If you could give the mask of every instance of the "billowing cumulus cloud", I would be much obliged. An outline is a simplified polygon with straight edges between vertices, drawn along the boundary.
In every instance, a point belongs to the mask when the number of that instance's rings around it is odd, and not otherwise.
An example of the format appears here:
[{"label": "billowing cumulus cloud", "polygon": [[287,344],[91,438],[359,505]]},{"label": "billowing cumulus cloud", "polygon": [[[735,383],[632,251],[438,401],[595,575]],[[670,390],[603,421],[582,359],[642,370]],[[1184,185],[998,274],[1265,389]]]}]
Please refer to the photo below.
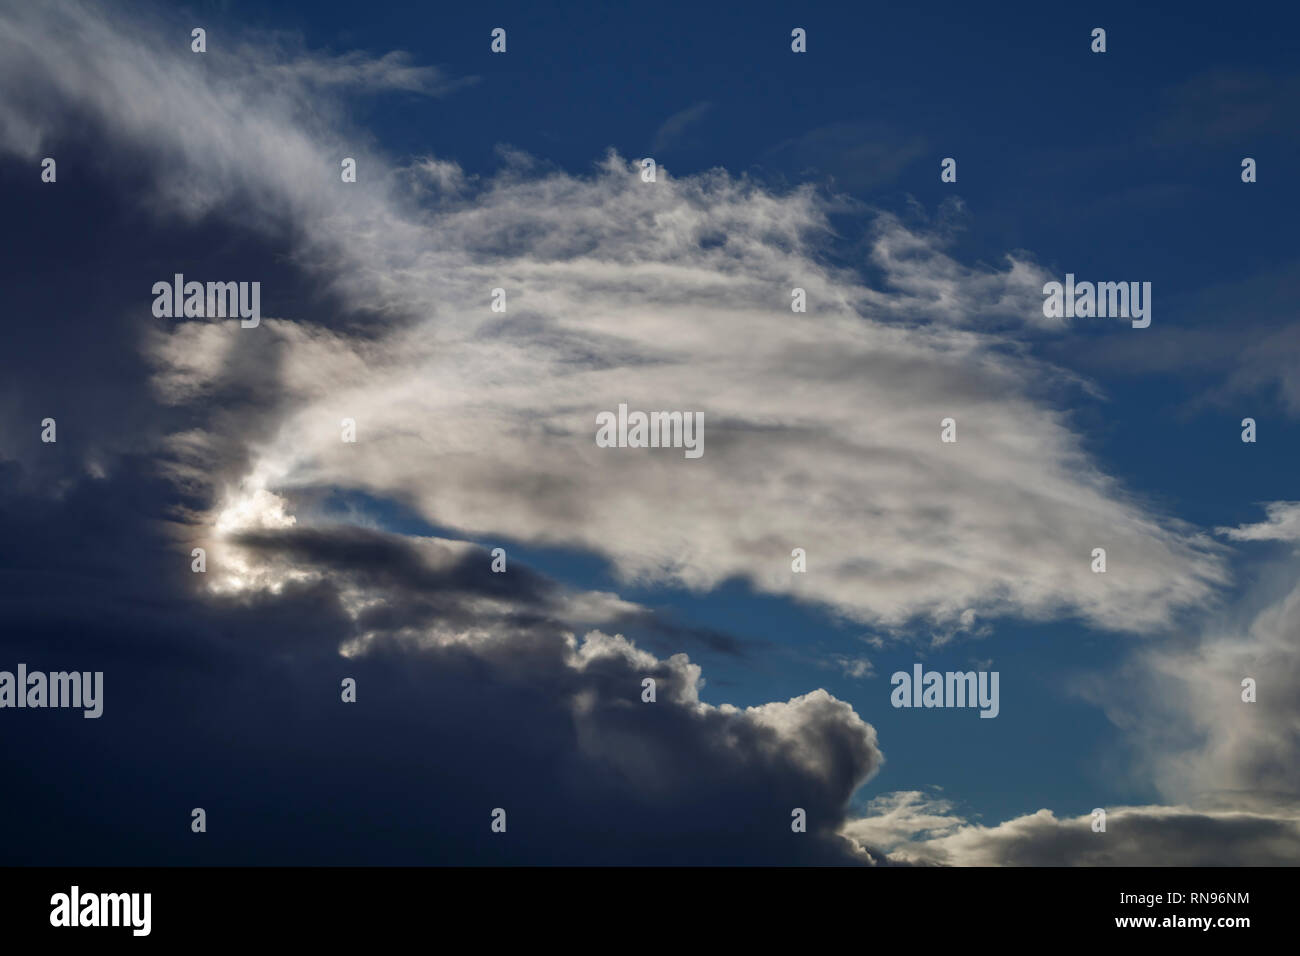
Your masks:
[{"label": "billowing cumulus cloud", "polygon": [[[67,786],[7,788],[5,812],[25,822],[5,845],[9,863],[841,863],[874,860],[838,835],[850,795],[882,765],[875,732],[846,704],[819,690],[755,707],[712,706],[700,700],[701,668],[682,653],[657,657],[612,628],[642,628],[634,607],[573,592],[521,565],[494,575],[485,554],[458,544],[346,527],[242,531],[242,547],[262,554],[261,568],[289,561],[298,574],[279,578],[279,587],[216,595],[199,588],[167,529],[172,497],[142,462],[113,461],[106,478],[81,477],[57,501],[4,488],[0,495],[0,567],[25,585],[6,593],[6,660],[58,665],[68,661],[105,672],[105,714],[94,722],[41,711],[11,712],[6,757],[36,779],[59,779]],[[185,814],[193,805],[206,808],[217,842],[190,840]],[[488,814],[496,806],[508,810],[509,839],[493,843]],[[356,680],[357,703],[339,702],[343,677]],[[794,808],[807,812],[807,833],[790,831]],[[78,572],[75,590],[65,583],[70,559]],[[655,701],[644,701],[646,678],[655,681]],[[131,562],[119,560],[122,541],[130,542]],[[83,811],[89,793],[97,813]]]}]

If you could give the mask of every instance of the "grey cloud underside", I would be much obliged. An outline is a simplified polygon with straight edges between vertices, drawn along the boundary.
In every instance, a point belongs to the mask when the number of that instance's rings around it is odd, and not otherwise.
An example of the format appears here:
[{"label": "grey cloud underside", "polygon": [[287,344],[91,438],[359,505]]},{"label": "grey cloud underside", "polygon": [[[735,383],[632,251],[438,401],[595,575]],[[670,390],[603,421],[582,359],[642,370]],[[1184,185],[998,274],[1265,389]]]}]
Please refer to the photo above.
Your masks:
[{"label": "grey cloud underside", "polygon": [[696,645],[714,652],[743,657],[749,642],[727,632],[680,623],[669,614],[631,604],[610,593],[574,591],[516,561],[509,562],[507,572],[493,572],[493,556],[486,550],[462,542],[404,536],[344,525],[241,532],[231,538],[236,547],[255,554],[266,565],[282,563],[296,572],[339,576],[353,592],[365,594],[365,607],[355,615],[355,633],[375,636],[398,637],[439,632],[448,634],[548,627],[557,632],[595,624],[626,634],[643,633],[650,642],[668,646]]},{"label": "grey cloud underside", "polygon": [[1208,810],[1177,806],[1115,807],[1107,810],[1105,832],[1094,831],[1092,814],[1060,819],[1046,809],[989,827],[973,823],[954,813],[949,802],[914,792],[887,795],[872,802],[877,815],[847,824],[844,833],[888,847],[892,859],[917,865],[1007,866],[1210,866],[1295,865],[1300,859],[1300,815],[1295,805],[1266,812],[1238,810]]},{"label": "grey cloud underside", "polygon": [[[6,595],[6,655],[18,660],[68,661],[107,672],[106,712],[93,735],[86,721],[39,720],[56,715],[22,712],[6,756],[38,778],[63,781],[56,794],[27,786],[6,791],[6,810],[26,821],[4,851],[11,862],[680,863],[867,862],[867,858],[835,834],[850,793],[881,764],[874,733],[848,706],[819,691],[783,703],[742,710],[702,705],[695,694],[700,672],[683,654],[660,660],[620,638],[589,630],[580,640],[554,620],[565,598],[554,585],[520,567],[496,576],[452,543],[418,541],[342,528],[247,537],[242,546],[273,551],[314,575],[234,600],[215,600],[197,587],[164,517],[174,498],[142,462],[113,462],[112,477],[73,482],[60,503],[7,491],[0,498],[0,564],[11,578],[21,567],[25,586]],[[222,840],[200,846],[168,820],[197,801],[222,828]],[[498,805],[509,811],[510,841],[492,843],[487,814]],[[371,634],[365,655],[340,659],[337,649],[364,632]],[[339,681],[346,675],[357,679],[357,704],[339,703]],[[807,810],[810,831],[797,837],[788,828],[793,807]],[[81,586],[72,601],[67,592],[68,554],[76,555]],[[358,613],[352,602],[359,589],[389,610]],[[97,814],[73,813],[76,796],[94,792]],[[656,703],[640,700],[645,676],[658,681]],[[133,562],[119,562],[113,542],[132,541]]]}]

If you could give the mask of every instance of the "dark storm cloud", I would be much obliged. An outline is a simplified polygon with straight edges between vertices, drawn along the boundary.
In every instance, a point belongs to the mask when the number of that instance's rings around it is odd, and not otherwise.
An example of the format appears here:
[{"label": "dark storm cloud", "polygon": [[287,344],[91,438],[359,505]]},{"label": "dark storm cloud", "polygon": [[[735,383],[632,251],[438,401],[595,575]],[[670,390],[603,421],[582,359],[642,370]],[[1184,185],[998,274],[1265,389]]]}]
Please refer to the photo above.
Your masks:
[{"label": "dark storm cloud", "polygon": [[429,538],[417,538],[342,524],[311,527],[295,527],[271,531],[247,531],[231,536],[239,547],[256,554],[260,563],[325,572],[384,600],[377,606],[369,606],[358,617],[359,631],[398,632],[427,624],[484,625],[486,612],[480,599],[489,598],[510,603],[499,623],[562,626],[595,622],[629,636],[644,634],[653,644],[675,651],[690,644],[739,658],[750,643],[725,631],[682,623],[667,609],[638,608],[607,594],[594,594],[595,604],[516,560],[508,563],[508,574],[492,571],[493,557],[487,549]]},{"label": "dark storm cloud", "polygon": [[[5,587],[5,662],[105,671],[105,715],[97,721],[71,720],[64,711],[6,711],[5,760],[28,785],[5,789],[6,817],[23,823],[6,843],[6,862],[23,863],[816,862],[857,860],[835,833],[851,791],[880,764],[873,732],[848,707],[822,692],[752,711],[708,707],[694,696],[698,670],[682,656],[659,661],[619,638],[596,634],[580,645],[550,617],[560,599],[555,584],[514,564],[506,575],[483,574],[485,555],[428,554],[394,536],[346,528],[247,535],[245,545],[283,556],[319,576],[230,601],[214,601],[195,590],[187,552],[177,548],[167,522],[177,494],[141,460],[121,460],[105,479],[77,479],[58,503],[7,484],[0,505],[0,561]],[[337,648],[365,626],[382,623],[401,629],[428,616],[448,628],[467,622],[490,633],[477,639],[415,644],[395,638],[374,640],[363,657],[340,659]],[[354,617],[345,591],[358,583],[387,606],[380,615]],[[202,806],[209,814],[209,834],[189,833],[189,810]],[[507,808],[509,832],[491,835],[489,812]],[[809,834],[790,832],[792,808],[808,811]],[[340,702],[340,680],[358,680],[358,703]],[[658,680],[658,701],[641,702],[641,680]],[[472,608],[485,596],[501,603],[496,612]]]}]

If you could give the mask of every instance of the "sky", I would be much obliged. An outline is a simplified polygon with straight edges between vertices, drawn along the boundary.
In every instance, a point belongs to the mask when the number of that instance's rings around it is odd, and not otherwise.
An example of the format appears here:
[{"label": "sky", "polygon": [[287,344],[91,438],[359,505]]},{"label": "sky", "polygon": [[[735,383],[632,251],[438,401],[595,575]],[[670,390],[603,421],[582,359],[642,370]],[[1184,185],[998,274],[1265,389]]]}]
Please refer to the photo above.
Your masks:
[{"label": "sky", "polygon": [[[1295,12],[1279,3],[1230,19],[1194,3],[1173,17],[1124,5],[880,8],[819,4],[366,7],[332,3],[0,3],[0,271],[9,317],[0,327],[0,670],[103,672],[103,714],[0,706],[6,864],[1293,865],[1300,861],[1299,375]],[[596,417],[620,407],[702,414],[704,449],[601,447]],[[1150,283],[1150,322],[1045,314],[1045,285],[1081,281]],[[158,314],[153,287],[185,280],[260,283],[260,321]],[[998,674],[999,708],[895,707],[893,674],[926,671]]]}]

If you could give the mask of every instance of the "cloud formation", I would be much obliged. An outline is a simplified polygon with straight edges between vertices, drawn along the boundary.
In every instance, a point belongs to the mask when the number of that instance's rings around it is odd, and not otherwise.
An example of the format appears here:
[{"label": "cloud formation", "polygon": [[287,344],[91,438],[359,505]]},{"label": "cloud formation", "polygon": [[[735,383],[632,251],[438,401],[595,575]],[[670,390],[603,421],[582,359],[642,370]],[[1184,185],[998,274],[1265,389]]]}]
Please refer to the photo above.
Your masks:
[{"label": "cloud formation", "polygon": [[[1239,605],[1205,622],[1197,634],[1132,649],[1118,665],[1079,683],[1078,689],[1123,729],[1135,781],[1158,792],[1166,805],[1106,807],[1106,833],[1093,833],[1091,812],[1065,819],[1046,809],[989,827],[963,817],[953,800],[914,790],[873,798],[864,816],[847,821],[843,833],[897,862],[951,865],[1058,865],[1141,866],[1296,865],[1300,857],[1300,709],[1293,691],[1300,683],[1300,588],[1295,585],[1295,558],[1268,567],[1259,585]],[[1239,542],[1294,540],[1295,503],[1274,501],[1266,506],[1268,521],[1218,531]]]},{"label": "cloud formation", "polygon": [[[942,251],[943,238],[879,216],[871,256],[883,275],[881,290],[821,260],[820,249],[831,238],[826,201],[809,188],[777,193],[720,171],[648,184],[613,153],[585,177],[546,169],[516,154],[491,181],[473,182],[440,159],[401,168],[350,140],[343,110],[315,80],[340,69],[337,57],[306,68],[302,56],[273,88],[259,82],[280,51],[243,42],[237,62],[214,55],[201,69],[183,45],[119,30],[87,9],[74,14],[79,29],[61,32],[72,6],[7,10],[7,82],[39,94],[9,102],[0,122],[25,156],[70,112],[91,114],[112,148],[147,155],[166,209],[182,215],[214,215],[290,237],[298,264],[371,321],[361,326],[307,315],[264,320],[254,347],[230,323],[179,322],[157,328],[151,347],[160,392],[169,402],[200,402],[237,372],[232,357],[253,349],[276,358],[272,381],[257,387],[277,400],[249,436],[242,495],[327,483],[405,501],[438,527],[581,548],[607,557],[624,580],[706,589],[733,578],[881,626],[1005,614],[1041,619],[1071,613],[1108,629],[1143,632],[1168,626],[1181,607],[1203,604],[1227,577],[1213,543],[1155,512],[1097,468],[1051,396],[1058,372],[1016,349],[1004,326],[1035,319],[1036,266],[1014,257],[1004,273],[959,265]],[[594,416],[619,404],[704,412],[708,453],[698,461],[594,446]],[[75,69],[55,69],[24,54],[48,38]],[[390,70],[347,57],[345,75],[383,84]],[[1092,575],[1089,554],[1101,545],[1122,574]],[[359,183],[339,183],[338,156],[358,157]],[[336,431],[342,417],[358,421],[359,445],[341,445]],[[814,572],[790,575],[791,548],[806,548]],[[957,419],[958,443],[940,443],[940,421]],[[792,288],[807,290],[809,313],[790,312]],[[491,289],[506,289],[508,314],[489,311]]]},{"label": "cloud formation", "polygon": [[[42,712],[15,712],[7,757],[36,779],[59,779],[66,788],[8,788],[4,807],[25,825],[5,844],[8,863],[683,863],[870,862],[837,834],[849,797],[882,763],[875,733],[848,705],[819,690],[755,707],[712,706],[698,699],[701,671],[684,653],[659,658],[613,632],[571,625],[596,618],[614,622],[626,606],[598,595],[577,595],[523,567],[493,575],[486,555],[454,544],[344,527],[247,532],[243,545],[298,570],[274,591],[252,588],[231,597],[199,589],[164,519],[175,499],[142,462],[115,461],[104,479],[82,476],[58,502],[5,487],[0,496],[0,568],[25,585],[6,594],[6,659],[82,666],[105,671],[105,713],[99,721],[62,721]],[[216,841],[194,841],[184,822],[191,806],[206,807]],[[488,814],[499,805],[509,812],[509,839],[493,843]],[[341,678],[357,680],[357,704],[339,703]],[[807,811],[807,833],[791,832],[791,811]],[[67,587],[71,555],[81,582],[74,595]],[[645,678],[656,681],[656,701],[643,702]],[[93,792],[96,814],[74,811]],[[131,542],[131,563],[117,558],[122,541]]]},{"label": "cloud formation", "polygon": [[1267,521],[1234,528],[1218,528],[1218,533],[1237,541],[1300,541],[1300,502],[1271,502],[1266,505]]},{"label": "cloud formation", "polygon": [[885,794],[870,803],[874,815],[847,823],[844,833],[851,838],[887,850],[891,861],[923,865],[994,866],[1208,866],[1293,865],[1300,856],[1300,814],[1293,808],[1281,814],[1199,810],[1178,806],[1113,807],[1106,811],[1106,832],[1094,832],[1091,813],[1072,818],[1059,818],[1046,809],[992,826],[973,824],[954,812],[951,802],[918,791]]},{"label": "cloud formation", "polygon": [[[514,564],[502,581],[468,541],[337,526],[315,509],[324,489],[358,490],[403,505],[448,534],[573,548],[605,558],[623,582],[709,589],[735,579],[881,628],[966,627],[998,614],[1040,620],[1071,615],[1113,632],[1157,633],[1211,602],[1228,577],[1222,544],[1169,517],[1098,467],[1062,406],[1062,395],[1093,387],[1030,355],[1025,337],[1063,331],[1040,316],[1042,271],[1019,251],[995,269],[951,257],[944,225],[867,212],[870,280],[827,261],[838,201],[809,188],[779,190],[721,171],[644,183],[630,161],[611,152],[580,176],[506,150],[498,174],[478,179],[439,156],[396,162],[348,121],[345,95],[361,91],[442,92],[454,81],[400,57],[320,56],[249,38],[197,65],[181,33],[111,22],[90,6],[0,4],[0,141],[24,160],[92,128],[104,159],[133,158],[139,200],[166,230],[219,229],[279,244],[285,255],[266,267],[267,317],[255,332],[217,321],[153,321],[144,277],[135,329],[167,427],[148,467],[108,442],[91,461],[71,453],[57,490],[73,518],[102,520],[124,540],[148,541],[149,562],[123,573],[123,590],[93,587],[88,608],[134,613],[132,642],[171,649],[163,662],[223,673],[231,696],[204,694],[217,717],[187,713],[183,690],[201,687],[143,665],[120,719],[138,734],[179,712],[165,745],[181,749],[188,729],[211,761],[220,735],[247,748],[244,770],[289,793],[292,773],[273,764],[311,730],[360,763],[355,779],[328,769],[336,753],[309,752],[292,771],[319,773],[339,799],[313,806],[325,820],[353,819],[357,830],[328,851],[311,848],[308,824],[282,829],[271,849],[283,859],[382,852],[365,844],[367,781],[401,763],[393,797],[410,816],[412,859],[474,860],[486,851],[446,822],[421,831],[420,801],[444,774],[469,782],[445,804],[450,821],[485,811],[528,782],[539,827],[508,852],[514,861],[574,861],[572,834],[603,828],[608,862],[882,861],[881,846],[900,862],[1144,861],[1117,839],[1101,851],[1089,830],[1045,811],[986,829],[906,797],[875,805],[876,817],[848,820],[847,802],[883,761],[874,729],[824,689],[746,709],[699,700],[700,668],[682,653],[659,658],[626,635],[636,629],[739,647],[733,635],[690,633],[614,593],[574,590]],[[1294,818],[1181,806],[1116,808],[1113,823],[1174,860],[1190,832],[1251,859],[1295,856]],[[1172,755],[1161,771],[1171,793],[1205,780],[1296,789],[1288,773],[1267,771],[1294,754],[1294,720],[1242,750],[1242,715],[1216,703],[1207,761],[1190,770]],[[595,415],[619,405],[704,412],[708,447],[703,459],[595,447]],[[1220,687],[1229,653],[1287,668],[1293,601],[1263,616],[1244,647],[1205,643],[1175,661],[1201,688]],[[375,717],[348,728],[325,709],[342,668],[359,668],[383,702]],[[65,548],[80,528],[25,491],[6,500],[7,540],[30,540],[39,514]],[[175,569],[192,544],[212,549],[211,590],[199,594]],[[163,744],[100,756],[84,773],[166,759]],[[57,633],[33,598],[18,618],[37,638]],[[66,553],[53,553],[8,558],[54,575]],[[790,844],[790,808],[809,811],[810,840]],[[168,643],[177,613],[200,633],[184,650]],[[159,836],[134,852],[153,861],[184,852]],[[292,274],[317,286],[318,298],[276,295]],[[95,614],[62,621],[112,646]],[[258,700],[264,687],[281,686],[306,709]],[[255,851],[251,829],[224,852],[239,861]],[[215,786],[197,762],[180,771],[185,784]],[[358,159],[358,183],[339,182],[341,157]],[[661,682],[654,708],[639,699],[644,676]],[[1092,548],[1107,548],[1110,573],[1091,573]],[[809,573],[791,574],[793,547],[808,551]],[[957,420],[958,443],[939,442],[941,419]],[[809,312],[790,312],[792,288],[807,291]],[[340,442],[341,419],[357,421],[358,443]],[[100,574],[113,560],[91,548],[86,567]],[[863,658],[836,661],[855,677],[871,673]],[[489,310],[492,288],[507,293],[506,314]],[[109,799],[127,807],[135,795],[119,786]],[[1291,522],[1269,513],[1274,537]]]}]

